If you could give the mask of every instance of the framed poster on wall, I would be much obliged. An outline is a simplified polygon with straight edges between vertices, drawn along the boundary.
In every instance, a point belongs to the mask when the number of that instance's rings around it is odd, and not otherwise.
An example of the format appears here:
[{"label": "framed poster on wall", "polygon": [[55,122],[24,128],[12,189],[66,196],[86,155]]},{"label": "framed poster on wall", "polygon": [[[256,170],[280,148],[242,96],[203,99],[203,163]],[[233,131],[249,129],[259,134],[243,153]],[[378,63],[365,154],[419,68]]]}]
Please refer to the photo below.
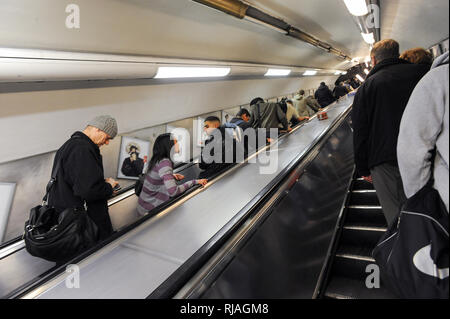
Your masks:
[{"label": "framed poster on wall", "polygon": [[206,118],[207,117],[202,117],[198,116],[196,122],[196,135],[197,139],[196,144],[198,147],[203,147],[205,142],[207,138],[207,136],[204,130],[204,122]]},{"label": "framed poster on wall", "polygon": [[14,183],[0,183],[0,243],[2,242],[5,235],[12,204],[13,202],[16,184]]},{"label": "framed poster on wall", "polygon": [[121,144],[117,177],[124,179],[136,179],[137,181],[139,175],[145,171],[148,164],[150,153],[150,142],[145,140],[137,139],[132,137],[122,136]]}]

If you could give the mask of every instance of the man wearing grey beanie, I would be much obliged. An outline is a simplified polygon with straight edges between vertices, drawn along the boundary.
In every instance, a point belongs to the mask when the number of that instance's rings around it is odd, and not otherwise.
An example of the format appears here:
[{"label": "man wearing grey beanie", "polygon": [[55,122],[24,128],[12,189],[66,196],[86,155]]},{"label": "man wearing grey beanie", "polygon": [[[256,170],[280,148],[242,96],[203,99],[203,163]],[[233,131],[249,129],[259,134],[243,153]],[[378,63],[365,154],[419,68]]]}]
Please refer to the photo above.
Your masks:
[{"label": "man wearing grey beanie", "polygon": [[104,178],[102,158],[100,151],[100,147],[104,145],[108,145],[110,140],[116,136],[118,131],[116,120],[108,115],[102,115],[94,118],[88,122],[83,132],[79,131],[75,132],[67,142],[57,151],[52,169],[55,169],[57,163],[61,160],[60,168],[57,173],[56,182],[49,194],[49,205],[53,206],[58,212],[62,212],[64,209],[74,207],[83,207],[86,203],[88,216],[94,221],[98,228],[99,241],[109,236],[113,231],[107,205],[107,200],[113,195],[114,189],[118,184],[113,178]]}]

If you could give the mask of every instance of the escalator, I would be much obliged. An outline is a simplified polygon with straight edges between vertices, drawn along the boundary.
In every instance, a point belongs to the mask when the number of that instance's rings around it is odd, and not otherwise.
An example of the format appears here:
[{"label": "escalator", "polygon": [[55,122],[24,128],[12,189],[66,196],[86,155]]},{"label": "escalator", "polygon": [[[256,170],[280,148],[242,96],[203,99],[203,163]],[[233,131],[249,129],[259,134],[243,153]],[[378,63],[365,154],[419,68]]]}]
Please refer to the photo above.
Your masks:
[{"label": "escalator", "polygon": [[353,172],[353,155],[352,132],[348,115],[319,142],[309,154],[290,169],[261,203],[256,207],[249,217],[208,261],[173,295],[162,295],[166,297],[197,299],[307,299],[314,298],[327,263],[343,204]]},{"label": "escalator", "polygon": [[[57,267],[51,263],[29,256],[23,246],[0,257],[0,290],[4,298],[171,298],[226,242],[241,227],[247,227],[252,218],[266,211],[260,207],[268,204],[271,209],[285,198],[289,198],[287,191],[297,186],[304,192],[301,197],[293,197],[284,209],[296,214],[296,205],[300,201],[304,212],[297,217],[304,223],[300,233],[303,245],[303,259],[299,274],[303,279],[305,290],[296,296],[312,296],[325,261],[341,206],[352,170],[351,131],[349,120],[352,99],[350,97],[331,107],[328,121],[317,121],[302,124],[277,142],[277,148],[265,148],[258,152],[266,155],[277,151],[277,165],[274,171],[268,174],[260,174],[260,168],[265,164],[241,163],[212,178],[206,189],[193,188],[181,196],[159,207],[155,213],[127,224],[106,241],[78,256],[69,263],[79,265],[82,284],[82,289],[70,290],[65,286],[66,270],[64,265]],[[135,213],[137,197],[133,195],[135,190],[131,189],[110,201],[110,212],[113,216],[130,216]],[[179,172],[188,178],[197,174],[197,166],[193,164]],[[207,203],[219,203],[224,200],[224,195],[228,196],[226,205],[215,205],[213,210]],[[322,166],[309,165],[315,158]],[[344,147],[344,151],[338,151],[339,147]]]},{"label": "escalator", "polygon": [[367,268],[370,265],[374,265],[375,261],[372,256],[372,252],[381,237],[387,229],[387,224],[375,191],[372,184],[360,178],[355,178],[351,183],[343,213],[338,239],[335,245],[334,253],[330,261],[330,266],[328,272],[328,278],[320,297],[327,299],[394,299],[396,298],[390,291],[383,287],[382,280],[379,288],[368,288],[366,285],[366,279],[372,272],[371,267]]}]

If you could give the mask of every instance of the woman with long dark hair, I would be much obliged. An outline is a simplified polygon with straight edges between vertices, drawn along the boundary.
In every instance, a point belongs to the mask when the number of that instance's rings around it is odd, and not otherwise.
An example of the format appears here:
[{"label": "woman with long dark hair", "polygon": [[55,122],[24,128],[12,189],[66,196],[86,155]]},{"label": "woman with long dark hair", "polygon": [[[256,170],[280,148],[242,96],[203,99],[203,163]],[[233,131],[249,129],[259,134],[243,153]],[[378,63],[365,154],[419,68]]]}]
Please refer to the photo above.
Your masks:
[{"label": "woman with long dark hair", "polygon": [[137,210],[140,215],[145,215],[151,210],[167,201],[171,198],[177,196],[198,183],[203,186],[207,183],[207,179],[193,180],[186,182],[181,185],[176,184],[176,180],[182,180],[185,176],[178,174],[173,174],[173,163],[171,159],[171,152],[179,153],[179,144],[168,132],[157,137],[153,147],[153,154],[149,163],[149,168],[145,178],[143,187],[139,197]]}]

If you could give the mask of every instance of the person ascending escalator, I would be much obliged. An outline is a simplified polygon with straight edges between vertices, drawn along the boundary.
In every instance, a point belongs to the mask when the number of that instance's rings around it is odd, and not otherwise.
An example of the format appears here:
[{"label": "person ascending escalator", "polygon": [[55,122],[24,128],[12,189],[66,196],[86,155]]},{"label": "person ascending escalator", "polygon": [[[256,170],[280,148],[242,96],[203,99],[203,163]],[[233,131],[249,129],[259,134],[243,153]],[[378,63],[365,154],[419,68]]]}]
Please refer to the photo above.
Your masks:
[{"label": "person ascending escalator", "polygon": [[331,91],[328,87],[324,82],[321,82],[320,86],[319,87],[315,93],[315,97],[317,101],[318,101],[322,108],[324,108],[329,105],[336,101],[336,99]]},{"label": "person ascending escalator", "polygon": [[178,186],[176,182],[185,179],[183,175],[173,173],[173,162],[171,158],[171,152],[180,153],[179,143],[168,132],[157,137],[153,147],[153,154],[149,164],[149,169],[147,174],[146,174],[142,190],[139,196],[137,210],[140,216],[148,214],[152,210],[176,196],[181,194],[193,186],[199,184],[203,186],[207,183],[207,179],[201,179],[188,181]]}]

